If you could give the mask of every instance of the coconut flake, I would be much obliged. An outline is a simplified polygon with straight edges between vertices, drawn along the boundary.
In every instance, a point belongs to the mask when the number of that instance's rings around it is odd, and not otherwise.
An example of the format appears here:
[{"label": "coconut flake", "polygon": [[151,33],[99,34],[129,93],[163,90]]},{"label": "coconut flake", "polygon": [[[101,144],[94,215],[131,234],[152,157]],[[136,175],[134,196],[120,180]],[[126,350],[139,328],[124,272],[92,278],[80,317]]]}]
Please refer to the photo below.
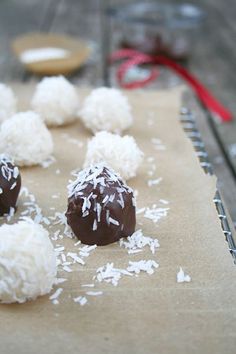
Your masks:
[{"label": "coconut flake", "polygon": [[52,165],[52,164],[56,162],[56,161],[55,157],[51,156],[49,156],[49,157],[40,163],[40,164],[43,168],[47,168]]},{"label": "coconut flake", "polygon": [[117,89],[104,87],[100,87],[93,90],[92,91],[85,100],[84,104],[81,111],[80,110],[79,115],[86,126],[94,132],[102,130],[114,132],[119,133],[124,130],[128,128],[132,123],[133,119],[131,113],[131,108],[127,98],[121,91]]},{"label": "coconut flake", "polygon": [[152,185],[157,185],[162,181],[162,177],[152,180],[148,180],[147,183],[149,187],[154,186]]},{"label": "coconut flake", "polygon": [[159,201],[164,204],[166,205],[169,204],[169,201],[168,201],[164,199],[160,199]]},{"label": "coconut flake", "polygon": [[68,280],[65,278],[57,278],[55,281],[55,285],[57,285],[65,282]]},{"label": "coconut flake", "polygon": [[113,224],[117,226],[119,226],[119,222],[111,217],[109,217],[109,223]]},{"label": "coconut flake", "polygon": [[63,288],[58,288],[49,298],[50,300],[54,300],[58,299],[58,298],[61,294],[63,290]]},{"label": "coconut flake", "polygon": [[177,281],[178,283],[189,282],[191,281],[191,277],[189,275],[185,274],[181,266],[180,269],[178,273],[177,274]]},{"label": "coconut flake", "polygon": [[93,296],[99,296],[103,294],[103,292],[101,291],[90,291],[86,292],[86,295]]},{"label": "coconut flake", "polygon": [[32,111],[28,111],[26,112],[21,112],[17,113],[2,123],[0,131],[0,151],[3,151],[14,159],[16,164],[20,166],[29,166],[43,163],[53,152],[53,142],[51,134],[38,114]]},{"label": "coconut flake", "polygon": [[84,246],[79,248],[79,255],[83,257],[88,257],[92,251],[96,249],[97,247],[97,245],[92,245],[90,246],[86,245]]},{"label": "coconut flake", "polygon": [[63,265],[63,270],[69,273],[72,272],[72,269],[66,265],[64,267]]},{"label": "coconut flake", "polygon": [[110,283],[115,286],[117,286],[119,281],[120,280],[122,275],[132,276],[132,273],[128,272],[127,270],[123,269],[114,268],[114,264],[112,263],[107,263],[106,265],[98,268],[96,272],[97,273],[95,277],[94,278],[99,282],[106,281],[104,282]]},{"label": "coconut flake", "polygon": [[90,287],[90,288],[95,286],[95,284],[93,283],[89,283],[91,284],[83,284],[80,286],[85,287]]},{"label": "coconut flake", "polygon": [[145,207],[144,217],[149,219],[156,223],[164,217],[166,217],[168,212],[169,208],[157,208],[155,205],[151,208],[147,207],[146,209]]},{"label": "coconut flake", "polygon": [[133,254],[131,253],[136,253],[142,250],[144,247],[149,246],[150,249],[153,255],[155,253],[156,249],[160,247],[158,240],[150,237],[144,236],[142,230],[140,229],[136,231],[130,236],[129,236],[125,239],[120,239],[120,246],[125,248],[128,249],[128,253]]},{"label": "coconut flake", "polygon": [[94,219],[93,226],[92,230],[95,231],[97,230],[97,221],[98,220]]},{"label": "coconut flake", "polygon": [[[126,180],[136,176],[138,169],[142,162],[143,158],[143,152],[139,148],[136,142],[133,137],[127,135],[122,137],[118,135],[109,133],[107,131],[103,131],[96,134],[88,143],[84,166],[85,167],[89,166],[93,164],[99,163],[104,161],[122,176]],[[107,148],[109,145],[109,149]]]},{"label": "coconut flake", "polygon": [[73,299],[75,303],[78,303],[82,306],[84,306],[88,301],[86,297],[80,296],[78,297],[77,297]]},{"label": "coconut flake", "polygon": [[159,266],[159,264],[153,260],[142,260],[135,262],[129,261],[129,266],[127,267],[127,271],[130,272],[135,272],[133,273],[138,274],[142,271],[143,271],[150,275],[154,273],[154,269],[158,268]]},{"label": "coconut flake", "polygon": [[67,255],[67,256],[72,258],[74,262],[74,263],[78,263],[82,265],[86,265],[85,264],[84,260],[79,257],[78,256],[76,253],[72,252],[68,252]]}]

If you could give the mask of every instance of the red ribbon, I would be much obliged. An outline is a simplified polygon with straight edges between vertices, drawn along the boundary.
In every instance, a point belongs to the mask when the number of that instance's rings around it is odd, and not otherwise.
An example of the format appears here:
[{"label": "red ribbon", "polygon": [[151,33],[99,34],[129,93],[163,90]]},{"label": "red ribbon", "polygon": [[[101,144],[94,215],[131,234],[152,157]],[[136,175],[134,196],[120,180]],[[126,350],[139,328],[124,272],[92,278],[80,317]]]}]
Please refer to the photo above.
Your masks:
[{"label": "red ribbon", "polygon": [[152,81],[156,79],[159,74],[157,68],[152,68],[149,75],[146,79],[133,81],[125,84],[124,79],[126,73],[129,68],[142,64],[160,64],[166,66],[172,70],[189,84],[195,92],[198,97],[204,106],[210,111],[215,114],[220,118],[222,122],[227,122],[232,121],[233,117],[232,113],[223,106],[204,86],[198,79],[187,70],[183,67],[174,61],[166,57],[161,55],[155,56],[148,55],[131,49],[123,49],[116,51],[111,55],[110,60],[112,62],[118,61],[122,59],[126,59],[118,68],[116,75],[117,75],[117,79],[121,87],[129,89],[133,89],[142,87]]}]

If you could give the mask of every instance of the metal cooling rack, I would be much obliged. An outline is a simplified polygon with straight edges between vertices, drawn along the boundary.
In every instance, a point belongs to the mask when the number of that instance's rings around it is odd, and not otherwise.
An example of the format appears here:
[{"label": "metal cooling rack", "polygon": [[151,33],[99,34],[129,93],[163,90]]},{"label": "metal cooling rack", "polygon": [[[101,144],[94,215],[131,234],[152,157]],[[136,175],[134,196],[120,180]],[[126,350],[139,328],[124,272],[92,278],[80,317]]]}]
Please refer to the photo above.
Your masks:
[{"label": "metal cooling rack", "polygon": [[[211,163],[209,161],[208,155],[205,149],[205,146],[202,140],[201,135],[197,129],[194,116],[192,112],[186,108],[182,108],[180,114],[180,120],[183,126],[185,132],[192,142],[195,150],[200,162],[200,164],[205,172],[208,174],[213,175],[213,171]],[[219,191],[217,189],[215,196],[213,200],[215,204],[218,215],[221,222],[222,229],[225,236],[225,238],[228,243],[229,249],[232,256],[235,264],[236,264],[236,242],[234,238],[233,233],[230,227],[225,210],[223,202],[220,195]]]}]

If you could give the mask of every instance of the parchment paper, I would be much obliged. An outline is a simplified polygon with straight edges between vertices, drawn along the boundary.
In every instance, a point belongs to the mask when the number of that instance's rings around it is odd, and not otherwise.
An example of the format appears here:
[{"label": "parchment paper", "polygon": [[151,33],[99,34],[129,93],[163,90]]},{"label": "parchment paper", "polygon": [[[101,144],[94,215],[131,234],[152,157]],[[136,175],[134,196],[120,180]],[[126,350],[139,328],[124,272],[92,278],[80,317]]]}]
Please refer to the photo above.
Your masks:
[{"label": "parchment paper", "polygon": [[[96,249],[87,260],[85,266],[75,265],[72,273],[59,272],[59,276],[70,279],[61,285],[64,289],[57,305],[53,305],[47,295],[22,305],[0,305],[0,354],[22,353],[27,354],[81,353],[85,354],[100,353],[156,353],[160,354],[209,353],[235,353],[236,339],[236,325],[235,266],[228,249],[213,202],[216,185],[216,179],[203,173],[190,142],[183,131],[178,119],[178,114],[181,103],[181,88],[172,91],[154,92],[127,92],[131,102],[135,119],[135,123],[128,133],[133,135],[145,153],[145,159],[137,177],[129,181],[130,186],[139,192],[137,200],[139,208],[156,204],[161,207],[166,207],[158,201],[162,199],[168,200],[170,209],[167,217],[163,218],[157,225],[139,215],[137,229],[142,228],[144,234],[158,238],[161,246],[154,256],[148,249],[136,255],[130,255],[116,244]],[[52,130],[55,146],[55,154],[56,162],[46,169],[39,167],[21,169],[24,184],[36,197],[38,203],[46,216],[53,215],[52,207],[61,212],[66,209],[67,199],[66,185],[69,179],[71,170],[82,166],[86,147],[86,141],[91,135],[79,122],[67,127]],[[138,277],[124,277],[117,287],[105,283],[97,284],[94,290],[102,290],[105,294],[95,297],[88,297],[89,303],[82,307],[72,299],[92,289],[81,288],[81,284],[91,283],[97,268],[111,261],[117,267],[127,267],[128,260],[155,259],[160,265],[153,275],[142,274]],[[22,109],[27,109],[32,90],[29,86],[15,86]],[[176,283],[176,275],[180,265],[193,278],[191,283]],[[74,250],[75,240],[65,239],[54,243],[66,246],[67,251]],[[156,150],[151,142],[152,137],[161,139],[167,150]],[[157,168],[153,176],[148,176],[151,164],[147,162],[147,157],[154,157]],[[70,137],[80,139],[84,144],[81,149],[63,136],[66,132]],[[159,178],[164,178],[158,185],[148,187],[147,180]],[[86,90],[79,91],[82,100]],[[56,200],[51,197],[56,194],[60,196]],[[23,207],[20,202],[18,214]],[[54,172],[60,168],[60,175]],[[50,232],[59,229],[55,226]]]}]

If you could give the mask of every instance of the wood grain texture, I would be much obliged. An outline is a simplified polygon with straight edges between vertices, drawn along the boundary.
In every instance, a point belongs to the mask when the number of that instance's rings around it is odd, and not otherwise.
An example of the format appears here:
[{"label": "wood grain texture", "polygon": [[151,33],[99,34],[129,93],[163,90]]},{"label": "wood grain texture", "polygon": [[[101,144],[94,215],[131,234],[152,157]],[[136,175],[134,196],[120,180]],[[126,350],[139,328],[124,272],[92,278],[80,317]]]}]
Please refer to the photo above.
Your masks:
[{"label": "wood grain texture", "polygon": [[19,1],[15,0],[10,1],[6,0],[0,2],[0,46],[1,50],[0,59],[0,81],[13,81],[26,80],[29,76],[24,70],[22,66],[12,54],[10,46],[11,40],[18,35],[31,31],[42,31],[47,28],[49,22],[50,22],[53,15],[53,7],[55,0],[40,1],[36,0],[23,0]]}]

